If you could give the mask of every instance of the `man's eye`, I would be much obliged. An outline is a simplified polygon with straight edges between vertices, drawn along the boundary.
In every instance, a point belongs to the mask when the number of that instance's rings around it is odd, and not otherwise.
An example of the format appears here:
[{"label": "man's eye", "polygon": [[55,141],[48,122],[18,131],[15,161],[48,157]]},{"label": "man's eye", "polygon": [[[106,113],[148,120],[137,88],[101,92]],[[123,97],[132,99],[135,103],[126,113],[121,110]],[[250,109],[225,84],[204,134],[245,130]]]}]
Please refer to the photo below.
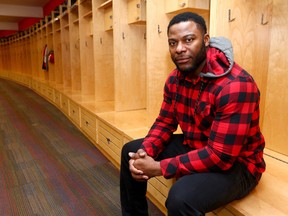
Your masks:
[{"label": "man's eye", "polygon": [[186,41],[188,43],[192,42],[194,40],[191,38],[187,38]]},{"label": "man's eye", "polygon": [[169,46],[173,47],[174,46],[176,45],[176,42],[172,41],[173,42],[169,42]]}]

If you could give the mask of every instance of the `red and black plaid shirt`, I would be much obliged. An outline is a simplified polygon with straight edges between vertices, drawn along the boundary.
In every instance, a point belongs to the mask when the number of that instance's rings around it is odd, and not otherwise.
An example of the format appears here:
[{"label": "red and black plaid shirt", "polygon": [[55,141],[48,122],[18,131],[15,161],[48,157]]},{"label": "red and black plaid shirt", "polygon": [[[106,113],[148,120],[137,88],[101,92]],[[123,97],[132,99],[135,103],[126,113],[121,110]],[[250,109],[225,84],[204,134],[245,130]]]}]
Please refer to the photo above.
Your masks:
[{"label": "red and black plaid shirt", "polygon": [[178,70],[172,71],[165,84],[164,93],[164,98],[159,116],[158,117],[143,142],[142,147],[149,155],[155,158],[163,149],[165,144],[169,143],[170,137],[179,125],[182,130],[184,137],[184,143],[195,149],[187,153],[171,158],[165,159],[160,162],[162,172],[165,178],[178,177],[196,172],[218,172],[229,169],[236,160],[246,165],[249,171],[259,180],[265,169],[265,163],[263,159],[263,151],[265,144],[264,138],[261,133],[259,126],[259,103],[260,95],[256,84],[250,75],[235,63],[230,73],[220,78],[200,78],[196,81],[182,76]]}]

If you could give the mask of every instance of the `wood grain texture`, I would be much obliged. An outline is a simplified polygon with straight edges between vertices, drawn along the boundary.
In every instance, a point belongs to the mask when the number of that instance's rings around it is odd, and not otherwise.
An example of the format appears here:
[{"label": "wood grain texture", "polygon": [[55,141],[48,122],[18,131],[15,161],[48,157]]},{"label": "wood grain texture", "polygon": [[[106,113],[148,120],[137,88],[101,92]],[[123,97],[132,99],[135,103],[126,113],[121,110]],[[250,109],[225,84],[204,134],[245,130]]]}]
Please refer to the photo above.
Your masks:
[{"label": "wood grain texture", "polygon": [[[261,100],[260,107],[261,115],[260,119],[266,141],[266,147],[281,153],[288,155],[288,148],[286,144],[287,137],[286,128],[286,123],[288,116],[286,109],[288,105],[287,92],[288,81],[286,76],[287,66],[287,58],[283,54],[288,45],[288,41],[286,37],[288,29],[285,26],[287,19],[285,12],[288,8],[286,1],[273,1],[269,0],[261,1],[235,1],[229,1],[219,0],[217,1],[211,1],[211,26],[210,31],[212,36],[224,36],[230,38],[232,42],[234,51],[235,61],[252,75],[257,83],[261,93]],[[230,23],[228,20],[228,13],[230,9],[231,18],[236,19]],[[218,15],[223,13],[223,17]]]},{"label": "wood grain texture", "polygon": [[288,138],[287,127],[288,114],[287,110],[288,104],[288,79],[287,75],[288,59],[285,53],[288,46],[288,40],[286,36],[288,32],[287,24],[288,20],[287,14],[288,6],[288,2],[276,0],[277,1],[273,1],[273,12],[271,34],[271,42],[269,56],[269,62],[267,88],[263,129],[266,139],[267,147],[284,154],[288,155],[288,149],[287,142]]}]

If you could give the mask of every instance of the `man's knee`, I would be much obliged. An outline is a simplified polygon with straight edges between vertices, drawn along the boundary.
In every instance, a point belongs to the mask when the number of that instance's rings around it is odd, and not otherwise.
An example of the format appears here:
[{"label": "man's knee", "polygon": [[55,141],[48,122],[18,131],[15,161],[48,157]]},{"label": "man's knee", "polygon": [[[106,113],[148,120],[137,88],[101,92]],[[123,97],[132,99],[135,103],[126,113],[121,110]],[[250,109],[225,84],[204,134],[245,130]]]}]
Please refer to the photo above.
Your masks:
[{"label": "man's knee", "polygon": [[[189,185],[184,181],[184,185],[183,182],[184,179],[179,179],[171,188],[170,190],[165,204],[168,211],[168,215],[174,215],[172,216],[183,215],[193,215],[198,216],[205,215],[205,202],[203,202],[203,196],[200,195],[201,191],[199,191],[199,188],[195,185],[191,185],[191,181]],[[187,190],[188,185],[189,189]]]},{"label": "man's knee", "polygon": [[121,153],[122,157],[127,157],[129,152],[137,152],[137,151],[141,146],[143,139],[136,139],[138,140],[134,140],[127,143],[122,147],[122,149]]},{"label": "man's knee", "polygon": [[182,209],[183,206],[185,202],[183,199],[184,198],[177,195],[179,194],[172,193],[170,192],[165,204],[168,211],[169,212],[177,212],[177,210]]},{"label": "man's knee", "polygon": [[[169,196],[168,197],[166,201],[166,206],[168,213],[169,216],[179,216],[188,215],[199,216],[203,216],[206,214],[199,210],[199,209],[197,205],[198,204],[194,205],[190,202],[191,203],[187,203],[185,199],[184,199],[180,196],[176,194],[175,196],[174,194]],[[195,203],[197,203],[196,201]]]}]

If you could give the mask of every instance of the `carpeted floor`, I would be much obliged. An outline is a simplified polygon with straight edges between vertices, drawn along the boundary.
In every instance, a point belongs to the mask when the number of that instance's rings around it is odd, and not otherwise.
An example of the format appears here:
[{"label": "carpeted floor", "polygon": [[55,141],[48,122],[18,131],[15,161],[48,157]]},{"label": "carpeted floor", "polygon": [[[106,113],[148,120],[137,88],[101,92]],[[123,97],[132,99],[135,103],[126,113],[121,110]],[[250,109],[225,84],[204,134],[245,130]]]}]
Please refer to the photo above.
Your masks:
[{"label": "carpeted floor", "polygon": [[[121,215],[119,199],[119,172],[66,117],[55,107],[28,88],[6,80],[0,79],[0,215],[12,216],[53,215],[63,216],[67,215],[84,216],[94,215],[105,216]],[[156,207],[149,202],[151,215],[156,216],[164,215]]]}]

